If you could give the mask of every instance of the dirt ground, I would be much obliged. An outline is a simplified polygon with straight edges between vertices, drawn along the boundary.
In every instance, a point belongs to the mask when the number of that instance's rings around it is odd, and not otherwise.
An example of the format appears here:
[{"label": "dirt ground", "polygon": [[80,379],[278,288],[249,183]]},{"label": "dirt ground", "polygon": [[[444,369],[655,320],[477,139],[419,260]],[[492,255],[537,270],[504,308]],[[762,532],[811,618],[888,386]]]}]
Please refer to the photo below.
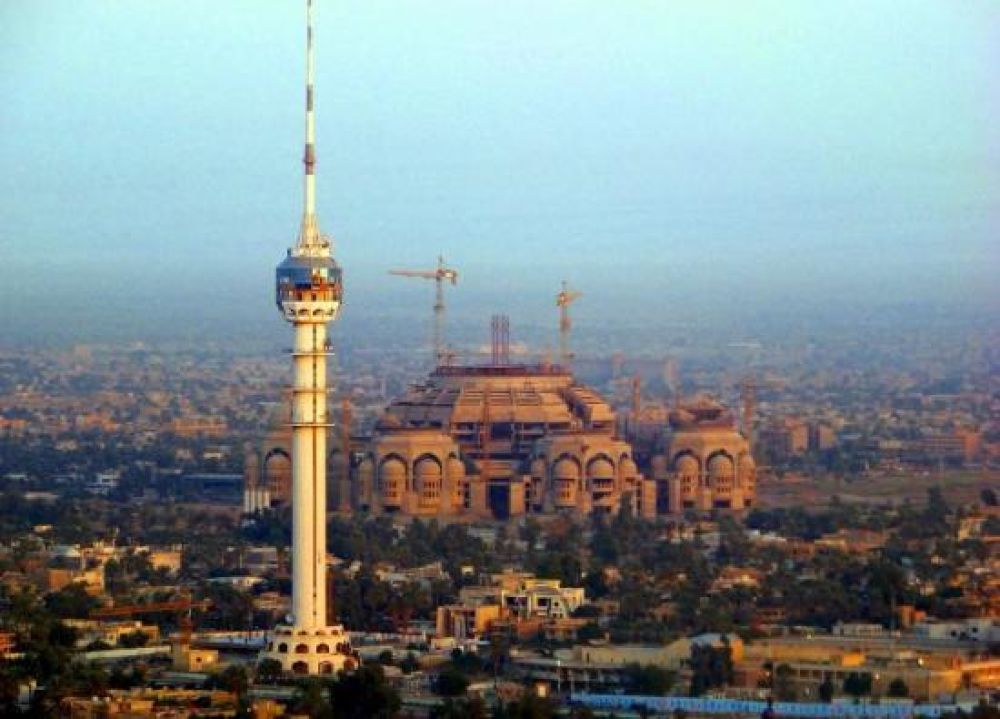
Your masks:
[{"label": "dirt ground", "polygon": [[951,504],[971,504],[980,502],[980,491],[985,487],[1000,488],[1000,470],[952,470],[866,476],[844,480],[831,477],[817,478],[786,475],[783,479],[767,478],[758,483],[757,506],[764,508],[797,506],[814,507],[826,507],[836,494],[842,502],[875,505],[898,504],[908,501],[915,504],[923,504],[931,487],[940,486]]}]

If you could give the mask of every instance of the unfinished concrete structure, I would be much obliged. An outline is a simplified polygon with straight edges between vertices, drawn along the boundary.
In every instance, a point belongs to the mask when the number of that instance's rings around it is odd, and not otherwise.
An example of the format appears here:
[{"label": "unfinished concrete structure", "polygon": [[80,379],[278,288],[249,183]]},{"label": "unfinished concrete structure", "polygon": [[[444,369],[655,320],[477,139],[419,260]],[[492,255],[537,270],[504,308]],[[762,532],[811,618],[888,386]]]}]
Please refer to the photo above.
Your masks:
[{"label": "unfinished concrete structure", "polygon": [[[738,431],[732,412],[707,398],[699,398],[670,413],[664,452],[656,455],[640,468],[633,446],[616,435],[617,414],[597,392],[578,383],[568,371],[555,365],[442,366],[388,407],[369,437],[356,440],[346,464],[335,439],[328,460],[330,484],[337,496],[332,506],[370,513],[449,518],[501,518],[541,513],[591,514],[615,512],[624,505],[643,517],[723,510],[741,511],[754,505],[756,470],[746,438]],[[269,487],[264,505],[254,504],[247,512],[286,502],[281,488],[290,474],[287,433],[273,432],[246,456],[247,487]]]},{"label": "unfinished concrete structure", "polygon": [[755,494],[756,471],[748,441],[737,429],[734,417],[728,409],[708,399],[700,399],[672,412],[670,416],[670,433],[665,454],[652,458],[652,473],[657,485],[657,505],[659,513],[681,514],[687,511],[742,510],[753,505]]},{"label": "unfinished concrete structure", "polygon": [[624,504],[643,516],[655,515],[655,483],[642,477],[634,461],[630,445],[615,436],[616,413],[596,392],[577,383],[569,372],[557,366],[525,365],[489,365],[485,366],[442,366],[388,407],[369,441],[351,460],[352,505],[357,509],[374,513],[398,513],[417,516],[507,517],[542,512],[615,512]]}]

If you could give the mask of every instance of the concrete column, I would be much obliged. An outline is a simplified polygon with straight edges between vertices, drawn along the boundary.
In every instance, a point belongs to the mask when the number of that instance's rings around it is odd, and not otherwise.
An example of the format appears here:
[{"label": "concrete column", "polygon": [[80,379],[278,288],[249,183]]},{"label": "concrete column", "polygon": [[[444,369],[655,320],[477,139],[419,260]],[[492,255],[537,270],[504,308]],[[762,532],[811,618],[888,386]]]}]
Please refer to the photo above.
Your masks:
[{"label": "concrete column", "polygon": [[683,514],[683,500],[681,488],[681,480],[677,475],[668,476],[667,482],[668,498],[668,510],[670,514],[676,515]]},{"label": "concrete column", "polygon": [[521,516],[526,513],[525,496],[525,489],[524,478],[511,478],[509,489],[509,512],[510,516]]},{"label": "concrete column", "polygon": [[706,458],[700,458],[701,470],[700,468],[697,499],[698,508],[703,511],[709,511],[712,507],[712,489],[709,482],[709,478]]},{"label": "concrete column", "polygon": [[326,533],[326,366],[325,358],[326,327],[323,323],[296,322],[294,338],[292,429],[293,595],[292,610],[295,627],[309,628],[326,625],[326,592],[325,579]]},{"label": "concrete column", "polygon": [[657,482],[653,479],[641,478],[637,487],[637,491],[641,493],[642,498],[641,505],[641,512],[643,517],[647,519],[652,519],[656,517],[657,509]]}]

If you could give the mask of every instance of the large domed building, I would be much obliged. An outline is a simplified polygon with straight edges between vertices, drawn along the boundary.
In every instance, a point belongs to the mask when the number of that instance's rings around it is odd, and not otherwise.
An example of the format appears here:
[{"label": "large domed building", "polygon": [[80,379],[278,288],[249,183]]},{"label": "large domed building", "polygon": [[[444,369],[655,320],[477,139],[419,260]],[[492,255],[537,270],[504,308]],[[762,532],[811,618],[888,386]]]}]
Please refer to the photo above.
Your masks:
[{"label": "large domed building", "polygon": [[656,484],[639,473],[629,444],[615,437],[616,413],[595,391],[576,383],[571,373],[555,366],[505,365],[497,366],[442,366],[386,409],[366,447],[351,460],[351,480],[354,507],[374,513],[398,513],[419,516],[505,517],[544,512],[615,512],[624,504],[639,514],[654,516],[656,509]]},{"label": "large domed building", "polygon": [[[617,512],[623,506],[643,517],[723,510],[742,510],[754,504],[755,470],[748,442],[737,430],[731,411],[704,398],[671,412],[665,450],[640,467],[632,445],[618,436],[616,413],[596,391],[578,382],[569,371],[553,365],[488,365],[484,366],[441,366],[387,407],[370,435],[354,443],[347,463],[335,437],[328,461],[328,481],[337,507],[366,513],[424,517],[485,519],[559,513],[582,515]],[[287,486],[291,471],[286,432],[276,431],[248,453],[245,464],[247,494],[244,510],[250,512],[287,501]]]}]

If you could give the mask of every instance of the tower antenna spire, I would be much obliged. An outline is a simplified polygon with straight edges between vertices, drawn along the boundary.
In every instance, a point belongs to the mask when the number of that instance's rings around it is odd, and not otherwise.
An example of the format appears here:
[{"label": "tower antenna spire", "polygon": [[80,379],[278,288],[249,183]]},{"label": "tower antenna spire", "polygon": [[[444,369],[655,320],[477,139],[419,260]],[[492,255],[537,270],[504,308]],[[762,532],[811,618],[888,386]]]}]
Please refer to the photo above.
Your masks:
[{"label": "tower antenna spire", "polygon": [[303,161],[304,167],[304,206],[298,248],[309,253],[328,248],[328,244],[320,234],[316,210],[316,195],[315,172],[316,159],[315,144],[315,81],[313,0],[306,0],[307,31],[306,36],[306,83],[305,106],[305,140]]},{"label": "tower antenna spire", "polygon": [[[307,0],[306,134],[304,159],[305,173],[304,211],[299,239],[276,269],[276,302],[284,318],[293,324],[294,338],[292,352],[293,381],[290,390],[290,411],[292,482],[292,601],[290,617],[276,627],[264,655],[281,663],[285,671],[315,674],[330,673],[355,666],[357,661],[342,625],[328,624],[326,566],[327,460],[326,444],[330,423],[327,411],[327,361],[331,346],[327,338],[329,324],[337,318],[343,297],[342,271],[332,256],[329,241],[319,233],[316,219],[313,86],[314,82],[312,0]],[[286,651],[294,643],[294,654]]]}]

